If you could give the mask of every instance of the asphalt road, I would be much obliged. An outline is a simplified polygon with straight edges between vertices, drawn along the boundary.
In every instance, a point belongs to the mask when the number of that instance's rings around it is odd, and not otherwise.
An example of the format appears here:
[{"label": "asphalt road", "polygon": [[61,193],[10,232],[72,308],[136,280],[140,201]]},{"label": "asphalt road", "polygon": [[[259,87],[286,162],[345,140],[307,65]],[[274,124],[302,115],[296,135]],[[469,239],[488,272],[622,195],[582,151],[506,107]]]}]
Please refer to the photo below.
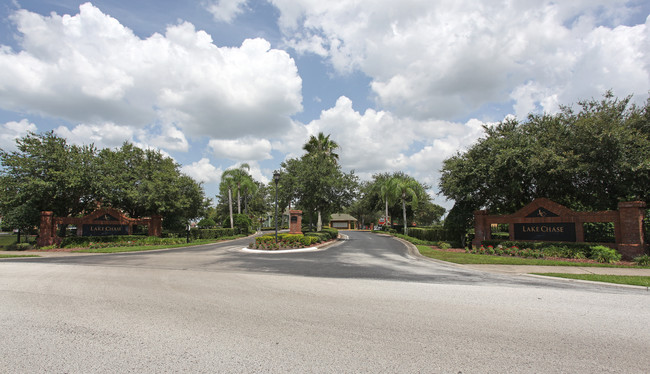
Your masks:
[{"label": "asphalt road", "polygon": [[283,254],[254,254],[241,252],[248,239],[213,245],[165,251],[67,257],[0,260],[0,373],[176,372],[421,372],[425,373],[546,372],[604,372],[639,373],[648,372],[650,339],[650,293],[640,289],[479,272],[409,256],[401,241],[367,233],[350,233],[350,239],[318,252]]}]

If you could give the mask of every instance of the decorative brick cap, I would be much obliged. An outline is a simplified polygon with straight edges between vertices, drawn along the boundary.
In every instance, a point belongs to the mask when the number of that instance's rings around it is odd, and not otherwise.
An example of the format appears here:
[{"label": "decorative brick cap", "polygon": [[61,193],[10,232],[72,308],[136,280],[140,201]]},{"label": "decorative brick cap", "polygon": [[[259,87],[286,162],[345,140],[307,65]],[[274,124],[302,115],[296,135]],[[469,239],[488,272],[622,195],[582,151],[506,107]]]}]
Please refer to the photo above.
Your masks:
[{"label": "decorative brick cap", "polygon": [[644,208],[646,207],[646,203],[642,201],[633,201],[629,202],[619,202],[618,204],[618,208]]}]

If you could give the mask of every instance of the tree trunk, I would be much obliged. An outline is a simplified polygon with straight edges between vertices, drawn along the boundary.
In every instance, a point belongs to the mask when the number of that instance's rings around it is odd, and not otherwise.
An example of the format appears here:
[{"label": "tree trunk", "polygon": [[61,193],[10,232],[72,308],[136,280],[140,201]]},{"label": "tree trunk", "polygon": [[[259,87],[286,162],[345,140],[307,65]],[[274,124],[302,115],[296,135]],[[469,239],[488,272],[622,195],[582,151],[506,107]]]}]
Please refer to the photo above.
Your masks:
[{"label": "tree trunk", "polygon": [[385,205],[385,221],[384,226],[387,226],[388,224],[388,202],[386,198]]},{"label": "tree trunk", "polygon": [[318,213],[317,224],[317,230],[318,232],[322,231],[322,223],[321,212],[319,209]]},{"label": "tree trunk", "polygon": [[408,231],[406,217],[406,212],[405,197],[403,197],[402,202],[403,211],[403,215],[404,221],[403,219],[404,230],[403,228],[404,235],[408,235]]},{"label": "tree trunk", "polygon": [[237,196],[238,210],[238,214],[241,214],[241,201],[239,185],[238,184],[237,192]]},{"label": "tree trunk", "polygon": [[231,190],[230,186],[228,190],[229,204],[230,222],[231,229],[234,229],[233,215],[232,202],[232,197]]}]

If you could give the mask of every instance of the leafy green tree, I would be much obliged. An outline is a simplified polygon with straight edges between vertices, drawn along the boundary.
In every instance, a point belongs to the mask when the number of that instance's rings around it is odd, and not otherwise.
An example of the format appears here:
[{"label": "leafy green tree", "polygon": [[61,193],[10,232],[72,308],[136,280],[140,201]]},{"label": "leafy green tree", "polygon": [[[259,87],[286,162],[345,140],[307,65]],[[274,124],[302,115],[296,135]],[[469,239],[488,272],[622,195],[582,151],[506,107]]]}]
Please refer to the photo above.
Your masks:
[{"label": "leafy green tree", "polygon": [[30,228],[38,225],[41,211],[53,211],[56,216],[75,215],[92,208],[95,202],[95,186],[94,179],[96,175],[93,161],[96,151],[93,146],[79,146],[67,144],[66,140],[57,136],[52,132],[41,134],[31,133],[17,141],[17,151],[7,152],[0,149],[0,189],[2,193],[0,197],[0,212],[5,218],[7,225],[19,228]]},{"label": "leafy green tree", "polygon": [[124,210],[133,218],[156,214],[162,215],[164,227],[169,228],[179,226],[183,227],[188,220],[200,215],[207,202],[204,198],[202,186],[189,177],[181,173],[178,164],[158,151],[140,149],[127,142],[117,150],[104,149],[98,152],[93,146],[79,146],[67,144],[66,140],[50,132],[42,134],[30,134],[17,140],[17,151],[7,152],[0,150],[0,159],[2,166],[0,173],[0,187],[4,193],[0,197],[0,213],[6,216],[17,227],[34,227],[38,225],[41,211],[52,211],[59,217],[73,216],[92,211],[99,205],[109,206]]},{"label": "leafy green tree", "polygon": [[445,214],[446,210],[445,208],[439,205],[435,204],[428,200],[420,200],[418,206],[415,216],[415,220],[419,226],[428,226],[441,223],[442,216]]},{"label": "leafy green tree", "polygon": [[323,215],[328,215],[337,211],[342,211],[344,207],[349,206],[357,195],[358,191],[358,179],[354,173],[343,173],[336,160],[338,156],[333,151],[339,147],[326,136],[319,134],[318,138],[313,135],[303,148],[308,152],[299,159],[290,159],[283,162],[279,189],[280,201],[288,204],[293,200],[297,200],[297,206],[301,207],[312,223],[312,214],[317,214],[317,230],[321,229]]},{"label": "leafy green tree", "polygon": [[630,97],[620,100],[608,92],[602,100],[583,101],[578,103],[580,109],[577,113],[568,107],[563,107],[561,113],[554,115],[529,115],[524,123],[514,119],[508,119],[492,127],[485,127],[485,136],[465,152],[444,160],[440,185],[441,192],[448,198],[488,209],[494,213],[512,213],[539,197],[545,197],[576,210],[616,210],[618,202],[626,200],[650,201],[650,100],[643,108],[630,104]]},{"label": "leafy green tree", "polygon": [[132,217],[139,217],[157,214],[163,216],[163,226],[168,229],[182,229],[188,221],[202,215],[204,210],[209,203],[205,198],[202,185],[180,172],[180,166],[170,158],[163,155],[160,151],[148,149],[144,150],[125,142],[122,147],[114,150],[104,149],[98,154],[97,167],[98,175],[97,200],[104,204],[124,210]]}]

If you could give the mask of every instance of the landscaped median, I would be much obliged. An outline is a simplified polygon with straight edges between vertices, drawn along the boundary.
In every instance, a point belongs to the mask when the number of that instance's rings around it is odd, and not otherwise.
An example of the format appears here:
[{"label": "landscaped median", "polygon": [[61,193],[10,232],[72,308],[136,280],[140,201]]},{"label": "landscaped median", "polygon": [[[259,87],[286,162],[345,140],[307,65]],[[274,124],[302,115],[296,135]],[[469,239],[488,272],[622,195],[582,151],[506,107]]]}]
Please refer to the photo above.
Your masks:
[{"label": "landscaped median", "polygon": [[[225,231],[209,230],[205,233],[191,235],[192,240],[188,243],[187,237],[180,234],[170,235],[171,237],[162,238],[151,236],[111,236],[93,237],[89,236],[69,237],[64,238],[61,244],[57,246],[56,245],[34,249],[31,247],[19,250],[29,250],[33,253],[46,252],[100,253],[119,253],[124,252],[147,251],[159,249],[177,248],[212,243],[225,240],[231,240],[248,236],[243,234],[233,235],[231,228]],[[3,257],[26,257],[26,255],[22,255],[4,254]]]},{"label": "landscaped median", "polygon": [[[447,242],[431,242],[393,233],[392,235],[415,244],[420,253],[424,256],[438,260],[460,264],[475,265],[523,265],[546,266],[597,267],[640,269],[650,269],[650,256],[646,255],[636,258],[634,262],[623,261],[610,250],[596,245],[592,246],[580,244],[571,246],[566,244],[558,245],[548,244],[545,248],[541,246],[530,248],[520,248],[516,246],[486,246],[477,248],[467,249],[452,248]],[[650,280],[650,276],[634,276],[590,274],[580,275],[584,279],[605,282],[646,286]],[[564,274],[555,273],[551,276],[580,279],[574,274]]]},{"label": "landscaped median", "polygon": [[248,247],[249,249],[273,251],[276,250],[286,250],[307,248],[333,240],[338,237],[338,230],[330,228],[325,228],[319,232],[308,232],[304,234],[290,234],[284,233],[278,234],[277,243],[274,235],[265,235],[257,237],[254,242],[250,243]]}]

